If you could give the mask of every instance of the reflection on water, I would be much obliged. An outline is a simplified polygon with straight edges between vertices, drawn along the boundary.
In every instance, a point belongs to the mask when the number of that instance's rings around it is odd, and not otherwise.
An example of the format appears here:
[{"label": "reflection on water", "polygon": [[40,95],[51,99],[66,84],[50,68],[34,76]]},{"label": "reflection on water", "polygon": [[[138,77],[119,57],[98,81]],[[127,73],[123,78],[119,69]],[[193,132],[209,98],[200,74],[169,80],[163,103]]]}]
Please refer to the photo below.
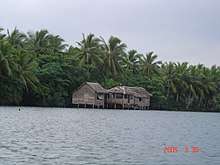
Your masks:
[{"label": "reflection on water", "polygon": [[[215,165],[219,165],[220,159],[220,113],[203,113],[181,112],[139,111],[98,110],[41,108],[22,108],[19,112],[18,108],[0,107],[0,164],[3,165],[55,164],[123,164],[149,164],[153,165],[166,164],[172,165],[176,164]],[[175,153],[164,153],[165,146],[178,146],[179,150],[186,145],[191,146],[197,146],[201,148],[201,151],[197,153],[184,153],[182,149]]]}]

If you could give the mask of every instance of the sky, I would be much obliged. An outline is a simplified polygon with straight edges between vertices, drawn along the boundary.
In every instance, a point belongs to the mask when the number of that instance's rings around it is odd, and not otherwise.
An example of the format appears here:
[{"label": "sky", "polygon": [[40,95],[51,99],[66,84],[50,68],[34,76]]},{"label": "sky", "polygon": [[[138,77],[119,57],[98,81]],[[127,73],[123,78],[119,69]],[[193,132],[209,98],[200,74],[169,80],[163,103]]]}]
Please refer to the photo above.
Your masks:
[{"label": "sky", "polygon": [[153,51],[159,56],[159,60],[178,62],[183,62],[187,61],[192,64],[202,63],[208,66],[215,65],[220,66],[220,0],[6,0],[1,2],[0,9],[0,27],[11,30],[15,27],[24,32],[45,29],[54,34],[58,34],[70,44],[74,44],[82,38],[82,33],[93,33],[97,36],[102,36],[107,40],[111,35],[119,37],[122,41],[126,43],[129,49],[136,49],[141,53]]}]

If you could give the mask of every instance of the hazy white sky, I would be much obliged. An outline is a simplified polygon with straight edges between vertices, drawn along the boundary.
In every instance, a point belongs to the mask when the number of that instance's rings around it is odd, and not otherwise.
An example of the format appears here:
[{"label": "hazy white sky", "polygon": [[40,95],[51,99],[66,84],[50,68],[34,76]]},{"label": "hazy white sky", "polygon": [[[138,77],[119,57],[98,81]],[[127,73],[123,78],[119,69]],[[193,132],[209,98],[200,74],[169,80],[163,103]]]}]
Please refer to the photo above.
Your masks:
[{"label": "hazy white sky", "polygon": [[32,30],[47,29],[52,33],[61,35],[68,43],[74,43],[82,38],[82,33],[93,33],[98,36],[102,36],[107,39],[112,35],[117,36],[128,45],[128,49],[136,49],[142,53],[153,50],[158,54],[161,60],[170,61],[188,61],[194,64],[203,63],[209,66],[215,64],[220,65],[220,0],[6,0],[1,2],[0,9],[0,27],[11,29],[15,27],[25,32]]}]

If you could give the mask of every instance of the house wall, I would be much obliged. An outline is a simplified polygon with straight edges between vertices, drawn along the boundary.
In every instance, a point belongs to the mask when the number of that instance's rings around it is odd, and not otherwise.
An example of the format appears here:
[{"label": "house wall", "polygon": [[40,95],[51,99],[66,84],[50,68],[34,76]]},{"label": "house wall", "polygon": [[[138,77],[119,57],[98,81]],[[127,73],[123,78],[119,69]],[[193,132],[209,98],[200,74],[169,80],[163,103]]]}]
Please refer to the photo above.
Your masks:
[{"label": "house wall", "polygon": [[[149,106],[150,106],[150,96],[140,98],[142,99],[140,101],[139,97],[135,97],[131,95],[127,95],[127,99],[123,93],[121,98],[116,97],[116,94],[111,93],[107,94],[106,95],[108,95],[107,99],[105,99],[105,95],[106,94],[100,93],[97,94],[88,84],[85,84],[78,89],[78,90],[73,93],[72,98],[72,103],[75,104],[86,104],[95,105],[101,107],[99,106],[105,107],[103,106],[107,104],[112,105],[119,104],[125,107],[126,108],[134,107],[145,108]],[[107,102],[104,102],[105,101]]]},{"label": "house wall", "polygon": [[111,104],[119,104],[123,105],[124,103],[125,107],[127,107],[138,106],[139,108],[142,107],[146,107],[150,106],[150,96],[146,97],[141,97],[141,98],[139,97],[129,96],[130,98],[130,101],[128,101],[129,99],[127,98],[116,98],[112,96],[114,95],[110,94],[108,99],[108,103]]},{"label": "house wall", "polygon": [[91,88],[89,85],[86,84],[84,85],[76,91],[73,93],[72,98],[72,103],[75,104],[84,104],[102,106],[104,105],[104,99],[104,94],[98,94],[100,97],[98,98],[103,98],[103,99],[99,99],[97,98],[97,93],[92,89]]},{"label": "house wall", "polygon": [[135,97],[135,105],[142,107],[146,107],[150,106],[150,97],[149,97],[145,98],[147,97],[142,97],[140,102],[139,97]]},{"label": "house wall", "polygon": [[[95,101],[95,105],[99,106],[103,106],[104,108],[104,94],[102,93],[98,93],[97,95],[96,93]],[[97,96],[98,96],[98,97],[97,98]]]},{"label": "house wall", "polygon": [[96,99],[96,95],[95,91],[90,88],[90,87],[86,84],[84,85],[76,91],[73,94],[72,99],[72,103],[75,104],[95,104]]},{"label": "house wall", "polygon": [[121,99],[117,98],[109,98],[107,103],[110,104],[118,104],[123,105],[124,103],[125,108],[135,107],[144,108],[149,107],[150,105],[150,98],[144,98],[142,97],[140,102],[139,98],[135,97],[132,100],[131,98],[129,102],[128,103],[128,98]]},{"label": "house wall", "polygon": [[131,95],[128,95],[128,96],[126,99],[124,95],[122,98],[118,98],[111,93],[110,92],[109,97],[107,102],[110,104],[119,104],[123,105],[124,104],[126,108],[132,107],[134,105],[135,101],[135,97]]}]

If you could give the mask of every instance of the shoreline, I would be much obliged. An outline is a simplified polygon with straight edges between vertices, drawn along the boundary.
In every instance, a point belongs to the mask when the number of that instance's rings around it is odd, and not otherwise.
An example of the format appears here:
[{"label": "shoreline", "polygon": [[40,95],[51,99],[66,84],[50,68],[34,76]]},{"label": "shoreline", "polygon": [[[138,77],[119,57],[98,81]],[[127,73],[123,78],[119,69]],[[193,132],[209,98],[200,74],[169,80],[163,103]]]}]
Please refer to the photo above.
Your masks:
[{"label": "shoreline", "polygon": [[0,106],[0,109],[5,107],[6,108],[20,108],[21,110],[22,111],[21,107],[22,108],[37,108],[44,109],[48,108],[55,109],[64,109],[81,110],[100,110],[100,111],[102,110],[109,111],[107,110],[112,111],[134,111],[141,112],[139,111],[145,112],[156,111],[173,112],[190,112],[207,113],[220,113],[220,111],[197,111],[193,110],[195,111],[189,110],[191,111],[187,110],[167,110],[151,109],[147,110],[135,109],[137,110],[131,109],[108,109],[104,108],[106,109],[92,108],[84,108],[62,107],[55,107],[39,106]]}]

